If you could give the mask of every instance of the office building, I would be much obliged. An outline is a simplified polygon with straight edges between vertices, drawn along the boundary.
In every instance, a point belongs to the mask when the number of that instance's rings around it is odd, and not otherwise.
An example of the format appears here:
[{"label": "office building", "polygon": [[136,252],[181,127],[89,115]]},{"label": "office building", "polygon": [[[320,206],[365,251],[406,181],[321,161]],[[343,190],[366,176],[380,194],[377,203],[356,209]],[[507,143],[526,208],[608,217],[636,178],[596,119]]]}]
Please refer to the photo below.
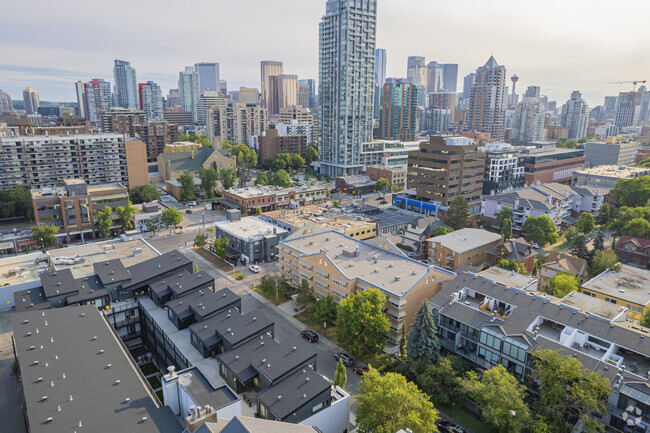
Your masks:
[{"label": "office building", "polygon": [[504,137],[506,100],[507,95],[505,91],[506,69],[505,67],[497,63],[494,57],[490,57],[484,66],[478,68],[476,74],[474,82],[471,88],[469,108],[466,127],[465,129],[470,131],[489,132],[492,138],[498,141],[502,141]]},{"label": "office building", "polygon": [[418,90],[413,84],[399,80],[390,80],[383,85],[382,102],[382,109],[380,119],[380,138],[385,139],[407,141],[413,141],[416,130]]},{"label": "office building", "polygon": [[245,188],[237,188],[224,191],[220,205],[225,209],[235,209],[239,210],[244,214],[256,214],[258,207],[263,212],[272,211],[278,209],[283,209],[290,208],[292,204],[304,205],[319,200],[326,200],[328,188],[322,184],[318,184],[313,186],[297,186],[286,188],[282,188],[270,186],[257,186]]},{"label": "office building", "polygon": [[225,97],[218,91],[200,91],[199,98],[197,108],[197,123],[200,125],[206,125],[207,123],[206,114],[211,106],[225,106],[227,101]]},{"label": "office building", "polygon": [[433,61],[428,63],[427,68],[427,73],[426,84],[425,86],[427,94],[430,93],[439,92],[444,90],[443,85],[443,67],[437,61]]},{"label": "office building", "polygon": [[538,86],[528,86],[526,91],[524,95],[524,98],[540,98],[541,94],[541,88]]},{"label": "office building", "polygon": [[474,266],[479,267],[486,261],[488,251],[500,244],[502,239],[500,234],[490,232],[482,229],[464,228],[444,235],[432,237],[427,240],[430,244],[428,256],[429,262],[443,268],[456,272],[462,266]]},{"label": "office building", "polygon": [[304,107],[311,109],[315,109],[317,106],[316,84],[314,79],[304,79],[299,81],[299,85],[307,85],[309,94],[309,103],[310,104],[306,105],[300,104]]},{"label": "office building", "polygon": [[220,90],[223,95],[228,95],[228,90],[227,81],[222,79],[220,81]]},{"label": "office building", "polygon": [[520,188],[524,186],[524,157],[520,153],[518,149],[506,143],[488,143],[485,148],[486,161],[483,185],[483,194],[499,194],[507,190]]},{"label": "office building", "polygon": [[299,82],[298,87],[298,105],[305,107],[309,107],[310,95],[309,96],[310,89],[309,85],[305,83],[306,84],[303,84]]},{"label": "office building", "polygon": [[259,136],[258,141],[260,162],[269,158],[273,158],[279,154],[293,154],[300,155],[303,159],[306,158],[306,151],[308,142],[306,135],[280,135],[278,129],[267,129],[264,134]]},{"label": "office building", "polygon": [[425,63],[425,57],[421,56],[409,56],[407,62],[407,80],[414,85],[419,86],[423,86],[426,92],[427,85],[428,81],[428,69]]},{"label": "office building", "polygon": [[12,100],[10,96],[7,92],[5,92],[0,89],[0,114],[11,113],[13,112],[13,109]]},{"label": "office building", "polygon": [[603,141],[589,141],[584,144],[585,156],[586,160],[585,163],[586,168],[604,165],[626,166],[634,164],[637,147],[637,142],[624,141],[618,140],[616,136],[612,136]]},{"label": "office building", "polygon": [[585,100],[581,98],[581,93],[578,91],[573,91],[569,100],[563,105],[559,120],[561,126],[568,129],[568,138],[577,140],[585,137],[586,135],[588,119],[588,106]]},{"label": "office building", "polygon": [[438,201],[443,207],[447,207],[457,195],[461,195],[468,201],[470,213],[477,213],[480,208],[485,162],[485,153],[478,151],[478,146],[470,138],[454,136],[431,136],[429,141],[421,141],[419,150],[408,152],[408,187],[416,190],[418,197]]},{"label": "office building", "polygon": [[384,84],[386,80],[386,49],[375,49],[375,56],[374,77],[375,81],[374,108],[374,119],[380,119],[380,108],[382,104],[382,92]]},{"label": "office building", "polygon": [[633,91],[631,92],[621,92],[618,97],[616,104],[615,123],[617,127],[637,126],[641,119],[642,109],[642,101],[645,92],[639,91]]},{"label": "office building", "polygon": [[220,82],[219,63],[209,63],[203,62],[194,64],[194,69],[198,75],[198,92],[209,91],[213,91],[220,92]]},{"label": "office building", "polygon": [[458,64],[442,64],[443,72],[443,83],[442,87],[445,92],[456,93],[457,89],[458,71]]},{"label": "office building", "polygon": [[515,121],[512,130],[511,140],[514,140],[527,143],[545,140],[546,136],[545,122],[546,112],[544,105],[539,98],[525,96],[521,102],[517,106],[515,110]]},{"label": "office building", "polygon": [[143,111],[149,120],[159,119],[163,119],[163,102],[162,91],[159,85],[149,80],[147,83],[139,83],[138,87],[140,104],[139,109]]},{"label": "office building", "polygon": [[179,137],[178,126],[170,123],[164,120],[159,120],[140,124],[135,127],[137,136],[146,144],[147,158],[149,162],[155,161],[158,155],[163,152],[166,145],[177,142]]},{"label": "office building", "polygon": [[40,104],[39,99],[38,93],[32,87],[28,87],[23,90],[23,99],[25,107],[25,113],[28,115],[38,114],[38,109]]},{"label": "office building", "polygon": [[471,73],[464,77],[463,84],[463,88],[462,97],[465,98],[469,99],[471,95],[471,89],[474,83],[476,77],[476,73]]},{"label": "office building", "polygon": [[433,108],[437,108],[448,109],[452,111],[452,116],[455,110],[456,106],[456,94],[448,92],[432,92],[427,95],[428,98],[427,107]]},{"label": "office building", "polygon": [[573,171],[583,169],[585,164],[584,150],[580,149],[570,149],[556,148],[552,145],[527,150],[524,154],[524,183],[528,185],[533,185],[539,183],[555,182],[569,185],[573,176]]},{"label": "office building", "polygon": [[450,109],[438,108],[426,108],[418,107],[419,119],[419,131],[424,132],[429,135],[439,135],[448,133],[450,130],[450,126],[452,122],[454,112]]},{"label": "office building", "polygon": [[266,109],[262,108],[260,104],[244,104],[227,101],[226,105],[214,105],[208,108],[206,122],[207,136],[212,143],[221,142],[225,140],[230,140],[236,143],[248,143],[252,137],[261,135],[268,128],[268,117]]},{"label": "office building", "polygon": [[147,116],[144,111],[126,109],[119,107],[112,107],[102,112],[101,117],[102,128],[104,132],[125,134],[128,137],[135,137],[137,133],[136,126],[138,125],[145,124]]},{"label": "office building", "polygon": [[631,179],[640,177],[650,175],[650,168],[638,167],[631,166],[627,167],[619,165],[602,165],[589,168],[577,169],[573,171],[573,177],[571,185],[576,186],[589,186],[606,190],[613,189],[618,181],[622,179]]},{"label": "office building", "polygon": [[360,174],[363,169],[361,158],[361,144],[372,140],[372,122],[374,99],[374,60],[376,29],[377,1],[350,2],[343,0],[327,0],[326,13],[320,22],[319,39],[319,103],[320,171],[332,177],[349,174]]},{"label": "office building", "polygon": [[192,113],[193,122],[198,122],[198,110],[199,88],[199,81],[198,74],[192,66],[186,66],[184,71],[179,73],[179,77],[178,88],[181,101],[181,111],[188,111]]},{"label": "office building", "polygon": [[279,246],[279,262],[282,275],[297,288],[303,279],[307,280],[316,297],[332,296],[337,303],[362,289],[377,288],[386,298],[386,308],[385,313],[390,322],[390,329],[388,333],[388,346],[398,345],[404,325],[409,331],[417,310],[425,299],[433,293],[437,293],[454,273],[437,267],[430,266],[404,256],[347,236],[334,230],[330,230],[321,233],[303,234],[297,237],[295,233],[282,241]]},{"label": "office building", "polygon": [[115,105],[123,108],[132,109],[138,109],[139,105],[137,80],[136,77],[136,71],[129,62],[121,60],[114,60],[114,68],[115,90],[117,94],[117,100]]},{"label": "office building", "polygon": [[270,114],[278,114],[280,110],[288,107],[298,105],[298,98],[299,88],[297,75],[282,74],[277,76],[277,94],[278,102],[277,111],[270,112]]},{"label": "office building", "polygon": [[182,103],[178,89],[171,89],[170,88],[169,93],[165,99],[165,108],[180,108]]},{"label": "office building", "polygon": [[259,103],[260,101],[259,93],[258,89],[254,88],[240,87],[239,91],[233,92],[233,101],[241,103]]},{"label": "office building", "polygon": [[269,113],[274,113],[274,106],[276,102],[273,95],[277,90],[277,82],[272,83],[271,77],[276,77],[284,73],[282,61],[272,61],[269,60],[260,62],[261,70],[261,99],[262,107],[268,110]]},{"label": "office building", "polygon": [[84,84],[84,100],[85,114],[84,116],[87,121],[101,128],[103,127],[102,122],[102,113],[111,107],[111,96],[110,83],[101,79],[94,79],[89,82]]}]

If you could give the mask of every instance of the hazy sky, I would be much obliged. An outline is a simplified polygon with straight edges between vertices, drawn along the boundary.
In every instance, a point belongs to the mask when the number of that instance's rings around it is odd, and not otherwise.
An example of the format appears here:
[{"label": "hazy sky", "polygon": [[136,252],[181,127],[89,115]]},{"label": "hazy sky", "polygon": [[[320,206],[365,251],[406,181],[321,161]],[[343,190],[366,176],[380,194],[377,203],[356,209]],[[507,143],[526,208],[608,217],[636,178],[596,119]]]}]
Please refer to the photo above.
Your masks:
[{"label": "hazy sky", "polygon": [[[118,0],[106,2],[70,0],[11,3],[2,7],[3,20],[0,29],[0,88],[21,100],[23,88],[29,85],[38,90],[41,100],[74,101],[74,81],[103,78],[113,82],[113,59],[129,60],[136,69],[139,83],[152,79],[162,85],[164,95],[177,86],[178,74],[184,67],[202,61],[218,61],[230,90],[245,86],[259,88],[259,61],[267,59],[284,61],[285,73],[298,74],[300,78],[318,78],[318,23],[325,10],[325,0]],[[518,89],[524,90],[527,85],[539,85],[549,99],[564,103],[572,90],[580,90],[591,106],[602,104],[604,96],[632,89],[632,84],[605,84],[609,82],[650,78],[650,34],[644,22],[650,14],[650,0],[544,0],[378,0],[377,47],[387,49],[388,76],[405,76],[408,55],[425,55],[428,61],[459,64],[459,91],[464,76],[484,64],[491,54],[507,68],[508,76],[516,72],[519,77]]]}]

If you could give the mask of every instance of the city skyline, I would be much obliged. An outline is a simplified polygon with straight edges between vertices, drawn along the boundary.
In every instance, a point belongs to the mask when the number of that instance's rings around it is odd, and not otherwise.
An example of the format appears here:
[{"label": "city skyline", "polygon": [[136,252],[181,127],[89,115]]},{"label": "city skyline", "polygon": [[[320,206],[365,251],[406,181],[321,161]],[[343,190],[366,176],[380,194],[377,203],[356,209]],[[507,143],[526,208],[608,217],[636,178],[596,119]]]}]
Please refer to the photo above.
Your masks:
[{"label": "city skyline", "polygon": [[[186,66],[201,62],[220,62],[222,75],[233,90],[242,86],[259,88],[259,61],[269,59],[281,60],[289,71],[302,79],[318,77],[318,24],[323,15],[324,1],[279,0],[275,2],[255,2],[256,15],[265,18],[276,16],[285,21],[290,16],[290,25],[279,25],[271,36],[252,19],[247,38],[239,38],[237,20],[223,20],[218,28],[209,25],[218,15],[241,16],[249,13],[252,2],[206,2],[202,13],[185,23],[168,13],[165,3],[160,4],[160,16],[156,27],[178,30],[158,33],[155,38],[141,38],[143,28],[139,13],[151,15],[151,3],[135,4],[117,1],[115,8],[128,7],[133,13],[122,15],[119,24],[106,29],[101,38],[78,38],[94,24],[82,19],[83,9],[79,0],[69,0],[57,5],[45,5],[36,11],[28,11],[26,5],[18,4],[8,10],[6,24],[0,30],[0,44],[7,60],[0,65],[0,87],[16,100],[27,85],[37,90],[42,101],[75,101],[74,82],[100,78],[113,82],[112,66],[115,59],[126,59],[138,70],[139,81],[155,81],[161,85],[164,95],[177,86],[178,73]],[[539,6],[535,20],[521,19],[530,15],[525,5],[505,0],[488,5],[475,0],[468,4],[448,4],[434,5],[421,0],[411,0],[409,9],[396,0],[383,0],[378,6],[377,47],[387,49],[387,77],[406,77],[406,57],[416,55],[441,62],[459,64],[459,79],[476,69],[492,54],[507,68],[507,73],[520,75],[520,89],[536,84],[550,100],[567,101],[572,90],[579,90],[590,106],[602,105],[605,96],[631,90],[631,85],[606,83],[648,78],[644,74],[650,66],[650,59],[641,55],[650,38],[640,27],[625,25],[629,8],[601,13],[605,2],[591,2],[588,9],[579,4],[551,1]],[[425,30],[432,17],[436,17],[436,32],[453,35],[452,42],[436,43]],[[21,31],[20,17],[28,13],[35,27],[54,29],[38,33]],[[65,7],[68,12],[55,27],[50,21],[55,8]],[[638,2],[634,13],[650,12],[650,4]],[[287,50],[283,42],[294,35],[295,49]],[[606,27],[610,36],[606,40],[601,37]],[[494,26],[490,19],[509,25]],[[292,10],[291,14],[278,14],[279,10]],[[185,26],[192,26],[193,32],[184,32]],[[463,24],[464,32],[458,32],[458,24]],[[409,21],[408,27],[395,25]],[[268,42],[263,44],[249,42],[260,40]],[[220,41],[214,44],[197,41]],[[556,14],[560,5],[564,13]]]}]

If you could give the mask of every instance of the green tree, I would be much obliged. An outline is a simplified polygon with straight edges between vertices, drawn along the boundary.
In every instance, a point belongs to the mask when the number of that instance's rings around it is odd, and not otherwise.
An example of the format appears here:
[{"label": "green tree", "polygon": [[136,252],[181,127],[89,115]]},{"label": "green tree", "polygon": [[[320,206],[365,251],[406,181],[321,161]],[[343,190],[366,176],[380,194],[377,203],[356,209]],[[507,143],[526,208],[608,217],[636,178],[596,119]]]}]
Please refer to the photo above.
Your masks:
[{"label": "green tree", "polygon": [[307,280],[303,278],[300,285],[296,290],[296,295],[297,293],[296,299],[299,304],[303,306],[307,305],[312,302],[313,298],[313,293],[311,288]]},{"label": "green tree", "polygon": [[610,191],[610,195],[614,197],[618,200],[619,204],[623,206],[634,207],[646,206],[650,199],[650,177],[648,175],[630,179],[619,179],[616,183],[615,187]]},{"label": "green tree", "polygon": [[600,225],[606,225],[610,223],[613,218],[612,209],[608,203],[603,203],[600,208],[596,217],[596,223]]},{"label": "green tree", "polygon": [[281,187],[289,187],[291,186],[291,182],[289,174],[284,170],[281,169],[276,172],[273,176],[273,185]]},{"label": "green tree", "polygon": [[643,218],[634,218],[623,227],[622,234],[642,238],[646,239],[650,239],[650,222]]},{"label": "green tree", "polygon": [[161,216],[161,223],[167,227],[174,226],[175,229],[181,222],[182,220],[182,213],[174,207],[166,209],[163,209]]},{"label": "green tree", "polygon": [[555,225],[552,219],[546,215],[541,215],[537,217],[528,217],[525,222],[524,227],[526,234],[526,238],[530,241],[536,242],[542,247],[548,243],[553,244],[557,242],[558,236]]},{"label": "green tree", "polygon": [[439,226],[434,229],[433,234],[434,237],[444,235],[453,232],[454,230],[453,228],[446,226]]},{"label": "green tree", "polygon": [[184,142],[192,142],[201,144],[202,146],[211,148],[213,147],[207,136],[203,135],[199,136],[193,131],[188,134],[179,134],[179,141]]},{"label": "green tree", "polygon": [[150,218],[146,220],[145,221],[146,229],[151,232],[152,232],[153,235],[155,235],[157,228],[157,223],[155,219],[151,218]]},{"label": "green tree", "polygon": [[440,358],[438,362],[434,363],[420,363],[416,368],[417,382],[424,392],[428,394],[435,405],[460,405],[465,397],[463,393],[457,371],[455,370],[452,361],[454,356],[446,356]]},{"label": "green tree", "polygon": [[642,161],[638,164],[639,167],[648,168],[650,168],[650,157]]},{"label": "green tree", "polygon": [[346,368],[341,359],[339,359],[336,367],[335,374],[334,385],[344,389],[347,382],[347,373]]},{"label": "green tree", "polygon": [[399,353],[401,360],[405,360],[407,356],[406,347],[406,327],[402,325],[401,332],[401,336],[399,344]]},{"label": "green tree", "polygon": [[180,184],[180,200],[184,202],[193,200],[195,199],[194,186],[194,182],[193,177],[188,173],[190,172],[185,171],[176,179]]},{"label": "green tree", "polygon": [[512,237],[512,220],[508,218],[506,218],[501,225],[501,234],[503,234],[505,239],[511,239]]},{"label": "green tree", "polygon": [[577,420],[583,423],[583,432],[605,432],[605,426],[590,414],[595,413],[604,414],[606,410],[606,402],[611,390],[608,380],[600,374],[584,368],[580,361],[572,356],[562,356],[559,351],[547,350],[540,350],[535,353],[534,365],[541,384],[541,397],[536,404],[536,412],[542,416],[552,431],[563,432],[571,431]]},{"label": "green tree", "polygon": [[576,227],[578,231],[586,235],[588,235],[595,227],[595,220],[593,214],[587,212],[583,212],[579,217]]},{"label": "green tree", "polygon": [[457,195],[450,204],[448,209],[446,218],[445,223],[450,226],[455,230],[457,230],[468,227],[469,223],[468,203],[466,199],[461,195]]},{"label": "green tree", "polygon": [[228,190],[232,188],[234,186],[236,178],[235,173],[233,169],[224,169],[219,172],[220,179],[222,184],[223,190]]},{"label": "green tree", "polygon": [[646,308],[641,320],[640,321],[640,325],[645,327],[650,328],[650,307],[646,307]]},{"label": "green tree", "polygon": [[594,238],[594,252],[598,250],[603,250],[605,247],[604,243],[605,235],[603,231],[599,228],[596,231]]},{"label": "green tree", "polygon": [[4,218],[25,217],[29,219],[33,219],[33,213],[32,198],[30,190],[28,187],[21,185],[15,185],[9,189],[0,191],[0,218]]},{"label": "green tree", "polygon": [[109,206],[105,206],[103,210],[98,211],[97,215],[95,218],[95,224],[97,231],[98,235],[102,238],[106,237],[110,234],[110,230],[113,223],[112,218],[113,210]]},{"label": "green tree", "polygon": [[219,238],[215,239],[214,244],[215,254],[223,260],[225,260],[227,256],[227,249],[229,245],[229,239],[227,238]]},{"label": "green tree", "polygon": [[492,368],[485,371],[481,377],[474,371],[470,371],[465,378],[461,380],[461,385],[471,399],[477,403],[481,409],[482,418],[498,433],[514,433],[521,432],[529,422],[530,416],[528,405],[524,401],[526,394],[526,388],[520,385],[517,379],[507,372],[503,365],[498,364]]},{"label": "green tree", "polygon": [[130,197],[133,203],[137,204],[150,202],[159,200],[162,196],[162,192],[158,189],[156,185],[152,184],[146,184],[139,186],[135,187],[130,190]]},{"label": "green tree", "polygon": [[326,296],[318,298],[312,305],[312,316],[317,322],[322,323],[331,323],[336,320],[337,314],[337,305],[331,295]]},{"label": "green tree", "polygon": [[577,257],[587,260],[589,256],[589,251],[587,247],[587,240],[584,235],[580,234],[573,239],[571,243],[571,247],[569,253]]},{"label": "green tree", "polygon": [[317,147],[315,144],[309,144],[306,150],[306,159],[307,163],[311,164],[313,162],[318,160],[319,155]]},{"label": "green tree", "polygon": [[128,201],[126,206],[120,206],[115,209],[116,214],[117,214],[120,220],[121,227],[123,231],[132,230],[134,227],[134,217],[138,210],[135,206],[133,206],[131,201]]},{"label": "green tree", "polygon": [[194,243],[197,247],[201,247],[205,245],[206,242],[205,235],[201,233],[200,233],[195,236]]},{"label": "green tree", "polygon": [[576,227],[574,226],[570,226],[563,230],[564,237],[565,235],[565,240],[570,244],[572,244],[576,236],[578,236],[578,231]]},{"label": "green tree", "polygon": [[609,269],[616,271],[618,271],[621,269],[621,265],[619,261],[615,251],[611,250],[597,250],[592,261],[592,265],[589,272],[592,278]]},{"label": "green tree", "polygon": [[414,383],[407,381],[405,377],[396,373],[388,373],[382,377],[374,368],[370,367],[369,372],[365,374],[359,385],[359,394],[357,400],[356,422],[360,433],[394,433],[401,429],[408,429],[414,433],[429,433],[437,431],[435,423],[438,419],[438,413],[429,399]]},{"label": "green tree", "polygon": [[512,209],[508,206],[503,206],[500,210],[495,212],[494,214],[498,222],[500,228],[502,228],[505,220],[508,219],[512,222],[514,215]]},{"label": "green tree", "polygon": [[203,190],[207,197],[212,197],[216,183],[219,178],[217,171],[213,168],[208,168],[200,167],[198,172],[199,178],[201,181],[201,189]]},{"label": "green tree", "polygon": [[392,193],[396,193],[402,191],[404,189],[403,186],[395,184],[391,186],[391,191]]},{"label": "green tree", "polygon": [[440,347],[437,335],[437,329],[432,315],[428,308],[428,304],[425,300],[418,310],[410,332],[408,336],[407,347],[407,355],[409,360],[418,362],[423,361],[436,362],[440,355]]},{"label": "green tree", "polygon": [[[632,207],[623,206],[619,210],[608,226],[608,229],[613,232],[616,236],[620,236],[623,234],[627,234],[625,231],[625,227],[633,220],[639,218],[650,221],[650,206],[636,207]],[[634,225],[627,228],[630,229],[636,226]]]},{"label": "green tree", "polygon": [[389,331],[391,325],[382,310],[386,302],[385,297],[378,289],[371,288],[354,294],[340,301],[337,308],[337,334],[340,342],[355,355],[380,353],[387,339],[386,335]]},{"label": "green tree", "polygon": [[268,178],[266,174],[266,173],[260,171],[258,173],[254,183],[255,185],[259,185],[263,186],[268,185]]},{"label": "green tree", "polygon": [[580,283],[580,279],[568,273],[561,272],[556,274],[553,278],[549,280],[549,286],[551,291],[553,295],[559,298],[563,298],[564,297],[573,291],[578,291],[578,287]]},{"label": "green tree", "polygon": [[526,265],[521,264],[514,259],[500,259],[496,264],[496,266],[504,269],[514,271],[525,275],[529,274],[525,266]]},{"label": "green tree", "polygon": [[384,178],[379,178],[376,182],[375,187],[378,192],[382,192],[383,193],[390,184],[388,180]]},{"label": "green tree", "polygon": [[235,157],[238,169],[243,170],[251,169],[257,165],[257,154],[255,150],[250,148],[244,143],[240,143],[230,148],[231,155]]},{"label": "green tree", "polygon": [[56,241],[56,235],[59,231],[59,228],[57,226],[49,225],[43,225],[39,226],[35,226],[31,227],[32,233],[31,239],[37,241],[39,245],[43,248],[47,248],[53,246]]}]

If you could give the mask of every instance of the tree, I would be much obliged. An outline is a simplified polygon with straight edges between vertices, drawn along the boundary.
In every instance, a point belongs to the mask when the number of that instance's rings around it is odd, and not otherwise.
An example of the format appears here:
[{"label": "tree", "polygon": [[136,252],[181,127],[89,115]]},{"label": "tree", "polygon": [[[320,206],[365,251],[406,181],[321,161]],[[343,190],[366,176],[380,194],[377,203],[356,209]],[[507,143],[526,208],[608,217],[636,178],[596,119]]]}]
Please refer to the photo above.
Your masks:
[{"label": "tree", "polygon": [[613,218],[612,217],[612,209],[608,203],[603,203],[600,208],[598,213],[596,217],[596,223],[600,225],[606,225],[610,223]]},{"label": "tree", "polygon": [[337,314],[337,305],[331,295],[325,297],[321,297],[315,301],[312,305],[312,316],[317,322],[322,323],[330,323],[336,320]]},{"label": "tree", "polygon": [[642,161],[638,164],[639,167],[648,168],[650,168],[650,157]]},{"label": "tree", "polygon": [[138,210],[135,206],[133,206],[131,201],[128,201],[126,206],[120,206],[115,209],[115,211],[118,216],[120,220],[121,227],[123,231],[132,230],[134,227],[134,217]]},{"label": "tree", "polygon": [[648,175],[630,179],[619,179],[616,183],[615,187],[610,191],[610,195],[618,199],[619,204],[623,206],[634,207],[638,207],[647,205],[650,198],[650,177]]},{"label": "tree", "polygon": [[21,185],[16,185],[7,190],[0,191],[0,218],[8,218],[21,217],[23,216],[29,219],[33,219],[33,213],[32,198],[30,190],[28,187]]},{"label": "tree", "polygon": [[232,188],[234,186],[236,177],[233,169],[224,169],[219,172],[220,179],[222,183],[223,190],[228,190]]},{"label": "tree", "polygon": [[619,261],[615,251],[611,250],[596,250],[589,273],[591,277],[595,277],[606,270],[610,269],[616,271],[620,271],[621,265]]},{"label": "tree", "polygon": [[268,185],[268,178],[266,174],[266,173],[260,171],[258,173],[254,183],[255,185],[259,185],[263,186]]},{"label": "tree", "polygon": [[32,233],[31,239],[37,241],[39,245],[43,248],[47,248],[53,246],[56,241],[56,235],[59,231],[59,227],[52,225],[42,225],[40,226],[35,226],[31,227]]},{"label": "tree", "polygon": [[428,394],[434,404],[439,405],[461,404],[464,398],[457,371],[455,370],[452,361],[454,356],[446,356],[440,358],[438,362],[434,363],[420,363],[416,368],[417,381],[422,390]]},{"label": "tree", "polygon": [[223,260],[225,260],[227,256],[227,249],[229,245],[229,239],[227,238],[219,238],[215,239],[214,244],[215,254]]},{"label": "tree", "polygon": [[578,236],[578,231],[576,227],[574,226],[570,226],[565,229],[564,229],[563,233],[565,237],[565,240],[570,244],[572,244],[576,236]]},{"label": "tree", "polygon": [[372,288],[367,290],[360,291],[340,301],[337,308],[337,332],[340,342],[351,351],[354,355],[373,354],[381,351],[387,339],[386,335],[390,328],[390,324],[382,309],[386,303],[385,296],[377,289]]},{"label": "tree", "polygon": [[306,162],[310,164],[315,161],[318,161],[319,153],[316,145],[312,143],[313,144],[309,144],[306,150]]},{"label": "tree", "polygon": [[542,247],[548,243],[553,244],[557,242],[558,236],[555,225],[552,219],[546,215],[541,215],[537,217],[528,217],[524,225],[524,228],[527,234],[527,239],[537,243]]},{"label": "tree", "polygon": [[273,176],[273,185],[283,187],[289,187],[291,186],[291,182],[289,174],[284,170],[281,169],[276,172]]},{"label": "tree", "polygon": [[157,229],[157,223],[155,219],[151,218],[150,218],[146,220],[145,219],[146,230],[152,232],[154,236]]},{"label": "tree", "polygon": [[379,178],[376,182],[375,187],[378,192],[385,192],[386,189],[390,184],[388,180],[384,178]]},{"label": "tree", "polygon": [[130,197],[133,203],[137,204],[155,201],[159,200],[162,196],[162,192],[153,184],[146,184],[139,186],[135,187],[130,190]]},{"label": "tree", "polygon": [[407,356],[406,349],[406,327],[402,326],[400,342],[399,343],[399,349],[400,359],[405,360]]},{"label": "tree", "polygon": [[595,225],[595,220],[593,214],[587,212],[583,212],[579,217],[576,227],[578,231],[586,235],[588,235],[594,229]]},{"label": "tree", "polygon": [[199,178],[201,181],[201,189],[203,190],[207,197],[212,197],[216,183],[219,178],[217,171],[213,168],[208,168],[200,167],[198,172]]},{"label": "tree", "polygon": [[505,236],[503,237],[506,239],[511,239],[512,237],[512,221],[510,218],[506,218],[501,225],[501,234]]},{"label": "tree", "polygon": [[435,423],[438,419],[438,412],[428,398],[413,382],[407,381],[405,377],[396,373],[388,373],[382,377],[374,368],[370,367],[369,372],[365,374],[359,385],[358,392],[356,418],[359,433],[393,433],[401,429],[407,429],[414,433],[428,433],[438,431]]},{"label": "tree", "polygon": [[626,224],[623,228],[622,233],[626,235],[643,238],[646,239],[650,239],[650,222],[643,218],[634,218]]},{"label": "tree", "polygon": [[[650,206],[636,207],[632,207],[623,206],[612,220],[608,227],[617,237],[627,233],[625,228],[629,223],[638,218],[645,219],[646,221],[650,221]],[[628,226],[628,230],[634,229],[638,226],[634,225]]]},{"label": "tree", "polygon": [[551,291],[553,295],[559,298],[563,298],[564,297],[573,291],[578,291],[578,287],[580,283],[579,279],[571,274],[562,272],[556,274],[553,278],[549,280],[549,286]]},{"label": "tree", "polygon": [[596,231],[594,239],[594,252],[599,250],[603,250],[605,248],[604,243],[604,239],[605,235],[603,231],[599,228]]},{"label": "tree", "polygon": [[195,236],[194,243],[197,247],[201,247],[205,245],[206,242],[205,235],[201,233],[200,233]]},{"label": "tree", "polygon": [[528,423],[530,418],[529,408],[524,400],[526,396],[526,388],[520,385],[517,379],[506,371],[504,365],[498,364],[492,368],[485,371],[481,377],[474,371],[470,371],[465,378],[461,380],[461,385],[471,399],[477,403],[481,409],[482,418],[499,433],[512,433],[521,432]]},{"label": "tree", "polygon": [[403,190],[403,186],[395,184],[394,184],[392,185],[391,186],[391,191],[392,193],[396,193],[401,191]]},{"label": "tree", "polygon": [[335,373],[334,385],[344,389],[347,382],[347,373],[345,365],[343,363],[342,359],[339,358],[336,368]]},{"label": "tree", "polygon": [[503,206],[500,210],[494,213],[495,216],[499,224],[499,227],[502,228],[505,220],[508,219],[512,222],[514,214],[513,213],[512,209],[508,206]]},{"label": "tree", "polygon": [[650,328],[650,308],[646,307],[646,308],[641,320],[640,321],[640,325],[645,327]]},{"label": "tree", "polygon": [[410,360],[415,361],[425,361],[434,362],[438,360],[440,353],[440,347],[437,336],[437,329],[432,315],[428,308],[428,304],[425,300],[418,310],[411,330],[408,337],[407,348],[407,355]]},{"label": "tree", "polygon": [[587,240],[584,235],[580,234],[573,239],[571,243],[571,247],[569,253],[577,257],[587,260],[589,257],[589,252],[587,246]]},{"label": "tree", "polygon": [[95,225],[99,236],[103,238],[107,237],[110,233],[110,230],[113,222],[112,217],[113,210],[109,206],[105,206],[103,210],[100,210],[95,218]]},{"label": "tree", "polygon": [[175,229],[179,225],[182,220],[182,213],[174,207],[170,208],[164,209],[161,215],[161,223],[167,227],[173,226]]},{"label": "tree", "polygon": [[500,259],[496,264],[496,266],[504,269],[514,271],[524,275],[528,275],[528,271],[523,263],[521,264],[514,259]]},{"label": "tree", "polygon": [[461,195],[457,195],[452,201],[448,209],[446,218],[445,223],[450,226],[455,230],[457,230],[468,227],[469,223],[468,203],[466,199]]},{"label": "tree", "polygon": [[202,146],[211,148],[213,147],[207,136],[203,135],[199,136],[193,131],[188,134],[179,134],[179,141],[184,142],[192,142],[201,144]]},{"label": "tree", "polygon": [[188,173],[190,172],[185,171],[176,179],[180,184],[180,200],[184,202],[193,200],[195,199],[194,188],[194,181],[193,177]]},{"label": "tree", "polygon": [[541,384],[541,397],[537,403],[536,412],[542,416],[552,431],[571,431],[577,420],[583,423],[583,432],[605,432],[605,426],[599,420],[592,418],[591,413],[605,413],[607,399],[611,391],[609,381],[600,374],[584,368],[580,361],[572,356],[562,356],[559,351],[545,350],[536,351],[533,363]]},{"label": "tree", "polygon": [[303,278],[300,285],[296,290],[297,296],[297,301],[300,305],[304,306],[310,303],[313,299],[313,295],[312,290],[307,280]]}]

